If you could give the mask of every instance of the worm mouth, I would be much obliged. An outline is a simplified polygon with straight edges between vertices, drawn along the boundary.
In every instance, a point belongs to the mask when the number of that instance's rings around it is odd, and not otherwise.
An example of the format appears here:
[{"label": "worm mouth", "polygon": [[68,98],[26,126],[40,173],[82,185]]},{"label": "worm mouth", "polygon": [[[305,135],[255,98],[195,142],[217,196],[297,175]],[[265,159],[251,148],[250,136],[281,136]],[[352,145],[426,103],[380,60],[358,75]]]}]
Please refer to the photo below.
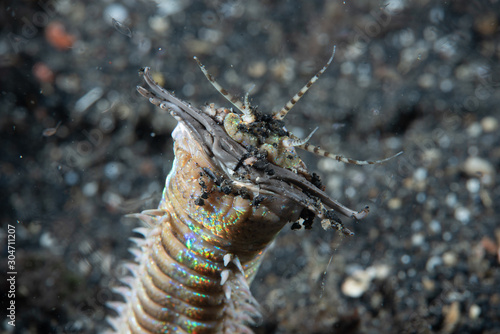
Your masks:
[{"label": "worm mouth", "polygon": [[170,113],[178,122],[182,123],[205,152],[224,173],[226,178],[236,187],[246,187],[255,193],[266,194],[291,200],[311,213],[315,217],[322,219],[322,226],[331,226],[348,235],[354,234],[342,224],[336,213],[355,219],[363,219],[369,211],[367,207],[360,211],[351,210],[330,197],[322,190],[312,182],[313,178],[305,169],[299,173],[267,162],[253,149],[242,145],[231,138],[217,119],[208,112],[203,111],[179,99],[156,83],[150,74],[150,70],[147,66],[139,72],[143,75],[148,87],[137,86],[138,92],[153,104]]}]

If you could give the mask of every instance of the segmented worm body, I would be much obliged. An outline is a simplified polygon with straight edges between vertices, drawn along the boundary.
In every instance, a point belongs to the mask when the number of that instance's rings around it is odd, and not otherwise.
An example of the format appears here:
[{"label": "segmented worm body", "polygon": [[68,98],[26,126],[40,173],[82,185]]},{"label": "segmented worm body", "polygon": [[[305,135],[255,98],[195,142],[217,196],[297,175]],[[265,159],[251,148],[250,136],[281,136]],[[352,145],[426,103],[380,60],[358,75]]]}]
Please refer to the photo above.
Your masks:
[{"label": "segmented worm body", "polygon": [[310,228],[315,217],[320,217],[323,226],[329,225],[347,234],[352,234],[337,217],[337,213],[359,220],[367,215],[368,207],[358,212],[348,209],[325,193],[316,174],[310,174],[294,148],[299,147],[346,162],[358,162],[309,147],[307,140],[301,140],[286,130],[282,120],[286,114],[323,72],[332,60],[333,54],[326,66],[274,116],[261,114],[248,104],[248,94],[243,103],[229,94],[218,84],[198,61],[203,72],[210,81],[241,113],[208,105],[199,110],[154,83],[148,67],[142,70],[148,88],[138,87],[138,92],[161,109],[167,111],[179,122],[172,135],[174,140],[175,159],[158,208],[133,215],[145,222],[148,227],[136,229],[145,239],[133,239],[139,247],[132,250],[136,257],[136,263],[128,266],[133,276],[124,279],[125,286],[115,289],[125,297],[125,303],[110,303],[120,316],[108,320],[118,333],[252,333],[249,327],[260,317],[259,307],[249,289],[264,253],[278,232],[290,221],[294,226]]}]

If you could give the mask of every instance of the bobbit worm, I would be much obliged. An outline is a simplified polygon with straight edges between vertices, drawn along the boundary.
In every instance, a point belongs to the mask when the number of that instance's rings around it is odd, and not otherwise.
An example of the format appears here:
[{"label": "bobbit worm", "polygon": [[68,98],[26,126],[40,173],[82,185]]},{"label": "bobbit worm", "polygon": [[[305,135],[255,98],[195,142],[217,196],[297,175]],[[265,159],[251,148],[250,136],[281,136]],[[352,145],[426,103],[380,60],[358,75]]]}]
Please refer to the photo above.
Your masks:
[{"label": "bobbit worm", "polygon": [[135,255],[135,262],[127,265],[131,275],[123,280],[124,285],[115,289],[126,301],[108,303],[119,315],[108,320],[116,333],[252,333],[251,327],[261,316],[258,303],[253,297],[249,288],[265,252],[279,231],[288,223],[292,223],[292,228],[311,228],[313,221],[319,217],[323,226],[330,226],[348,235],[353,234],[339,219],[338,214],[358,220],[367,216],[368,206],[359,211],[351,210],[326,194],[318,176],[310,172],[295,150],[299,148],[342,162],[361,165],[380,163],[389,159],[374,161],[359,161],[332,154],[309,144],[310,136],[302,140],[286,130],[283,119],[331,63],[335,52],[335,47],[329,61],[282,109],[273,115],[263,114],[249,104],[248,93],[242,102],[222,88],[195,57],[202,71],[215,88],[233,105],[236,109],[218,108],[211,104],[198,109],[159,86],[153,79],[149,68],[141,69],[147,87],[137,86],[138,92],[152,103],[175,118],[179,122],[173,133],[175,157],[158,208],[133,215],[143,221],[146,227],[135,229],[145,237],[132,239],[138,246],[130,251]]}]

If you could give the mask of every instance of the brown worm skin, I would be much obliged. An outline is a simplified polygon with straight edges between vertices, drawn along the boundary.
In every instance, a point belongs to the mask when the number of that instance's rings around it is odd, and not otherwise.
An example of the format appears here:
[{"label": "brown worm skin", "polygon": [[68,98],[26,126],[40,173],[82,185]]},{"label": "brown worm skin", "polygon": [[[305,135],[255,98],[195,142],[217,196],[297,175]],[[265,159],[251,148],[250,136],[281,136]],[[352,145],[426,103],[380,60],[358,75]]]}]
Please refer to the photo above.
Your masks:
[{"label": "brown worm skin", "polygon": [[157,85],[146,68],[143,73],[149,89],[138,87],[139,93],[161,108],[170,112],[179,122],[172,135],[174,139],[175,160],[168,176],[159,208],[134,215],[145,222],[150,228],[136,230],[144,235],[146,239],[134,239],[140,248],[132,251],[136,256],[136,264],[127,265],[133,276],[124,280],[125,287],[115,289],[125,297],[125,303],[110,303],[120,316],[108,320],[118,333],[253,333],[247,325],[253,325],[260,316],[258,305],[252,296],[248,286],[254,277],[266,249],[285,224],[298,221],[302,217],[318,217],[347,234],[351,234],[334,215],[333,211],[358,219],[367,215],[367,209],[357,212],[349,209],[329,197],[314,184],[303,163],[299,172],[268,163],[259,156],[251,156],[256,151],[235,141],[224,129],[215,117],[180,100]]}]

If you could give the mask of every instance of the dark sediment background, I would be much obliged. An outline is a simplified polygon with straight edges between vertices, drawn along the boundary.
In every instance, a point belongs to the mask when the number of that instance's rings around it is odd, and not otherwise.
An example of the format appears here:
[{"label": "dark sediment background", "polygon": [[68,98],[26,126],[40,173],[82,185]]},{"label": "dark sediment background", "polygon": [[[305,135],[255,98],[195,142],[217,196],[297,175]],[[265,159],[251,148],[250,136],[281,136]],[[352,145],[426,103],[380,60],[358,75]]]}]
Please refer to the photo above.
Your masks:
[{"label": "dark sediment background", "polygon": [[[103,1],[11,1],[0,13],[0,188],[1,302],[1,331],[9,333],[95,333],[105,328],[106,302],[116,298],[111,291],[120,275],[119,264],[132,257],[126,251],[138,222],[123,215],[156,207],[173,158],[171,132],[177,123],[139,96],[134,87],[143,83],[137,71],[147,65],[156,73],[155,79],[178,96],[199,106],[207,102],[230,106],[202,75],[192,56],[198,56],[220,83],[236,95],[243,96],[254,83],[250,102],[264,112],[278,111],[328,60],[334,43],[338,49],[331,67],[287,116],[287,128],[302,138],[319,126],[310,143],[355,159],[377,160],[403,150],[405,154],[382,165],[363,167],[341,164],[302,152],[310,170],[319,172],[330,194],[352,209],[370,205],[371,213],[361,221],[343,220],[357,235],[343,238],[336,231],[324,231],[317,221],[311,230],[292,231],[287,226],[276,240],[251,288],[263,307],[264,318],[256,333],[500,333],[500,226],[499,221],[500,103],[500,4],[496,1],[204,1]],[[16,328],[7,325],[7,246],[8,224],[16,226]]]}]

